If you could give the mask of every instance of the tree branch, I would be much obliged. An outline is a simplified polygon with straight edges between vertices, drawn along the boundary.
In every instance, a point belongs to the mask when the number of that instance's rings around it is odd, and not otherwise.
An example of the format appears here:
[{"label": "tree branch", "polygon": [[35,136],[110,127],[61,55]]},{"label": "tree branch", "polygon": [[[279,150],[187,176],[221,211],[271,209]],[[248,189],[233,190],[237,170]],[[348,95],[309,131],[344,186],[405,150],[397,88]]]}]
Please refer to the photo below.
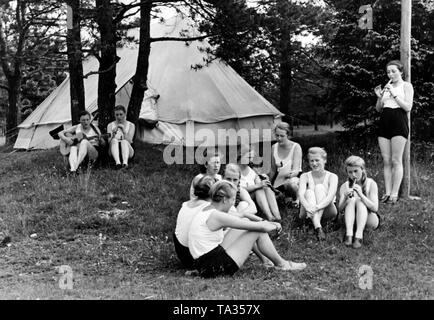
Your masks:
[{"label": "tree branch", "polygon": [[203,35],[205,36],[191,37],[184,38],[176,37],[162,37],[152,38],[151,37],[150,42],[165,41],[181,41],[186,42],[190,41],[201,40],[206,38],[216,36],[214,35]]},{"label": "tree branch", "polygon": [[106,73],[110,71],[114,68],[115,68],[117,63],[120,59],[118,56],[114,64],[111,65],[108,69],[100,71],[93,71],[89,72],[83,76],[84,79],[88,78],[91,75],[97,74],[101,74]]}]

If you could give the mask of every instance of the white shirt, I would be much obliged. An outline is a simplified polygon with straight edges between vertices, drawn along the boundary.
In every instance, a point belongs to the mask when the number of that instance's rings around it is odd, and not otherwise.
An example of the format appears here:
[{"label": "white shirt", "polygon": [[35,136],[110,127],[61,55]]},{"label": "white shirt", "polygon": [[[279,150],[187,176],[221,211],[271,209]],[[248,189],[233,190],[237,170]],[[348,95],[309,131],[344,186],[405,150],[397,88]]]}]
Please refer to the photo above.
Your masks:
[{"label": "white shirt", "polygon": [[183,246],[188,247],[188,234],[191,223],[196,214],[211,203],[204,200],[198,200],[198,205],[191,209],[188,205],[189,201],[183,203],[181,208],[178,214],[176,223],[175,234],[178,240]]},{"label": "white shirt", "polygon": [[[393,97],[389,91],[385,91],[382,97],[383,107],[384,108],[389,108],[394,109],[401,108]],[[396,96],[404,100],[405,96],[404,87],[404,81],[396,86],[395,88],[396,92]]]},{"label": "white shirt", "polygon": [[224,238],[224,233],[222,228],[216,231],[211,231],[208,227],[206,223],[209,217],[213,212],[218,211],[215,209],[205,211],[201,210],[196,214],[191,223],[188,236],[188,247],[191,254],[194,259],[196,259],[212,250],[222,243]]}]

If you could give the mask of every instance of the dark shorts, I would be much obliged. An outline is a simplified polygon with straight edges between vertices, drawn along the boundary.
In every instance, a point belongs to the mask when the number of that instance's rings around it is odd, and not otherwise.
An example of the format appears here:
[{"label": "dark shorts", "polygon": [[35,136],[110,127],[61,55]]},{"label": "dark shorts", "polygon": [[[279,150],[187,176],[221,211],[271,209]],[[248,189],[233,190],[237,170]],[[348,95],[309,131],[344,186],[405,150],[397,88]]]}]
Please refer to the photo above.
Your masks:
[{"label": "dark shorts", "polygon": [[235,261],[228,255],[222,246],[218,245],[217,247],[195,260],[195,267],[199,272],[201,276],[207,278],[225,275],[233,275],[239,268]]},{"label": "dark shorts", "polygon": [[177,238],[175,234],[173,234],[173,239],[174,243],[175,251],[178,257],[181,262],[186,268],[193,269],[194,267],[194,260],[188,248],[182,245]]},{"label": "dark shorts", "polygon": [[385,138],[390,140],[393,137],[397,136],[401,136],[407,139],[409,135],[409,130],[407,114],[403,109],[399,108],[395,109],[387,108],[383,108],[382,114],[381,114],[379,123],[378,132],[378,136]]}]

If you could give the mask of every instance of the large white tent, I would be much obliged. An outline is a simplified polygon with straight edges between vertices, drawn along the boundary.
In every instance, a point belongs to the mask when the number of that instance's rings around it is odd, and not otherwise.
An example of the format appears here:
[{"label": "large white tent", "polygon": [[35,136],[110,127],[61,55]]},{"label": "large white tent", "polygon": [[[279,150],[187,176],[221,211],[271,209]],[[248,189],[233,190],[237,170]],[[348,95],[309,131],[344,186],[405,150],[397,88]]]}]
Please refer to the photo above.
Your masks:
[{"label": "large white tent", "polygon": [[[156,106],[158,123],[152,130],[140,126],[139,138],[150,143],[168,143],[172,142],[188,146],[226,143],[221,139],[206,142],[194,136],[198,131],[205,128],[214,132],[217,138],[219,129],[260,129],[261,135],[251,137],[252,140],[262,141],[269,138],[262,134],[262,129],[271,129],[275,121],[279,121],[282,114],[234,71],[229,65],[217,60],[197,70],[191,67],[200,64],[204,65],[206,54],[202,49],[210,45],[205,41],[192,41],[188,43],[177,41],[160,41],[152,43],[149,61],[148,86],[159,95]],[[71,125],[69,77],[67,77],[34,111],[19,127],[19,133],[14,147],[20,149],[44,149],[57,146],[59,142],[50,136],[48,132],[63,124],[66,128]],[[117,86],[116,103],[127,107],[132,87],[132,78],[135,72],[138,52],[138,44],[127,44],[116,51],[120,59],[116,68],[116,82]],[[180,32],[184,36],[198,36],[197,32],[190,21],[178,16],[167,20],[164,24],[154,23],[151,27],[151,37],[180,37]],[[92,75],[84,79],[86,109],[92,113],[97,111],[97,97],[98,75]],[[98,70],[98,60],[94,57],[87,57],[83,63],[84,74]]]}]

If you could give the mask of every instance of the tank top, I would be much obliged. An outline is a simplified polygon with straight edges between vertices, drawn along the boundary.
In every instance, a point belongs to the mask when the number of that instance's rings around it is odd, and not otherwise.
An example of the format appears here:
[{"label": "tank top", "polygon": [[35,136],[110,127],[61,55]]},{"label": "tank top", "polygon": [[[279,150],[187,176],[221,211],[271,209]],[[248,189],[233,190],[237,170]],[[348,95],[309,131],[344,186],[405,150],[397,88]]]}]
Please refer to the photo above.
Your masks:
[{"label": "tank top", "polygon": [[[366,186],[367,187],[363,188],[365,196],[369,196],[371,185],[373,180],[370,178],[366,178]],[[349,182],[347,180],[344,184],[344,194],[345,194],[350,190],[349,186]],[[354,193],[354,197],[360,197],[355,193]]]},{"label": "tank top", "polygon": [[273,186],[276,188],[283,184],[286,180],[285,175],[286,177],[289,173],[293,171],[297,171],[301,172],[301,162],[299,168],[293,168],[293,157],[295,149],[296,146],[300,144],[293,142],[293,144],[287,157],[283,159],[281,159],[278,155],[278,144],[273,145],[273,155],[278,172],[278,174],[274,182]]},{"label": "tank top", "polygon": [[[392,96],[389,91],[385,91],[382,97],[383,107],[384,108],[389,108],[394,109],[401,108],[396,101]],[[395,88],[397,93],[397,97],[401,98],[403,100],[405,97],[404,86],[404,82],[400,84]]]},{"label": "tank top", "polygon": [[176,223],[175,234],[178,240],[183,246],[188,247],[188,234],[191,223],[196,214],[210,204],[210,203],[204,200],[198,200],[199,204],[193,208],[188,207],[188,203],[191,201],[184,202],[178,214]]},{"label": "tank top", "polygon": [[[124,134],[121,130],[117,130],[114,137],[115,138],[119,140],[123,140],[124,138]],[[117,123],[118,122],[114,121],[108,124],[107,132],[111,133],[112,132],[114,127],[115,127]],[[125,134],[129,132],[131,122],[128,121],[127,120],[124,128],[125,130]]]},{"label": "tank top", "polygon": [[216,231],[211,231],[206,224],[209,217],[212,213],[218,211],[215,209],[204,211],[202,209],[196,214],[191,223],[188,235],[188,247],[191,254],[194,259],[197,259],[201,256],[209,252],[215,248],[223,242],[224,235],[223,228]]},{"label": "tank top", "polygon": [[241,187],[245,188],[249,186],[255,185],[255,179],[257,175],[255,171],[252,168],[248,167],[248,172],[246,176],[244,176],[241,172],[240,185]]},{"label": "tank top", "polygon": [[96,127],[92,125],[91,125],[87,131],[84,130],[81,124],[78,124],[75,130],[76,135],[77,134],[80,133],[85,135],[87,139],[92,145],[97,146],[99,145],[99,137],[100,133]]},{"label": "tank top", "polygon": [[[310,171],[307,173],[308,181],[307,189],[314,191],[316,185],[313,177],[311,171]],[[329,186],[329,182],[330,172],[326,171],[325,176],[322,183],[318,184],[319,185],[323,185],[328,192]]]}]

